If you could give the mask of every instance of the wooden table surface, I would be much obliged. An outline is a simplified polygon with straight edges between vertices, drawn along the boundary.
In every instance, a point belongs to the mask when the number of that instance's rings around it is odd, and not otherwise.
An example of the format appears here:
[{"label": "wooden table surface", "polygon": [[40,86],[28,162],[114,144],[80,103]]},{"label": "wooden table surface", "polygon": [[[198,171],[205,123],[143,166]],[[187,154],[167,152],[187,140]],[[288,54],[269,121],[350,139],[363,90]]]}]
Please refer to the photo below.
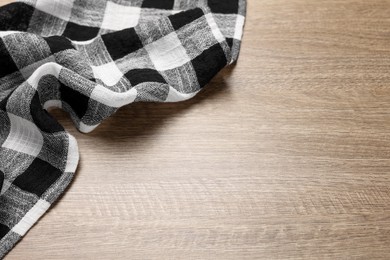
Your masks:
[{"label": "wooden table surface", "polygon": [[[203,92],[190,101],[174,104],[134,104],[122,109],[92,133],[85,135],[77,132],[66,114],[56,110],[54,114],[77,139],[80,147],[81,161],[74,182],[62,198],[10,253],[6,259],[296,259],[306,258],[337,259],[390,258],[390,1],[382,0],[271,0],[249,0],[247,20],[240,58],[236,66],[227,68],[214,79]],[[10,1],[0,0],[1,5]]]}]

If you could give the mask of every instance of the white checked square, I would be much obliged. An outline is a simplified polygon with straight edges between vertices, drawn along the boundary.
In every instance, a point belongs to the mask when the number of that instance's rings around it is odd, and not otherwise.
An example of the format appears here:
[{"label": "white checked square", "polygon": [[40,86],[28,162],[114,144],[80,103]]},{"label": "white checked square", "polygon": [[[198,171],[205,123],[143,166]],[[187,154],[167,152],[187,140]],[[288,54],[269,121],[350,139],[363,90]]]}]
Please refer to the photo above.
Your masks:
[{"label": "white checked square", "polygon": [[111,62],[100,66],[92,66],[92,68],[95,78],[102,80],[102,82],[108,86],[112,86],[116,84],[121,79],[123,75],[116,65],[115,62]]},{"label": "white checked square", "polygon": [[190,59],[175,32],[173,32],[156,41],[149,44],[145,47],[154,65],[158,71],[162,71],[171,69],[176,68],[190,61]]},{"label": "white checked square", "polygon": [[114,30],[120,30],[133,27],[137,25],[140,17],[141,9],[142,8],[136,7],[120,5],[109,1],[107,3],[101,28],[105,29]]},{"label": "white checked square", "polygon": [[234,39],[241,40],[243,33],[243,29],[245,21],[245,17],[241,15],[238,15],[237,18],[236,24],[235,28]]},{"label": "white checked square", "polygon": [[36,5],[36,9],[37,9],[44,12],[64,20],[67,21],[70,19],[74,0],[37,0]]},{"label": "white checked square", "polygon": [[40,152],[43,145],[43,137],[38,128],[31,122],[27,120],[10,113],[7,114],[10,120],[10,133],[1,147],[11,149],[15,151],[23,153],[36,157]]}]

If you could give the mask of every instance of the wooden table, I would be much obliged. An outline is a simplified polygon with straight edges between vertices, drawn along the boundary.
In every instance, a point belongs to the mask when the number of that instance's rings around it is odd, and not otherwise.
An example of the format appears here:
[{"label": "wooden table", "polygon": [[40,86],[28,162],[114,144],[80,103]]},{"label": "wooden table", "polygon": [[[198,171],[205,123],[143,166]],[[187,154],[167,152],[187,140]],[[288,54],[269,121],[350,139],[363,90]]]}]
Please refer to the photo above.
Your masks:
[{"label": "wooden table", "polygon": [[[190,101],[176,104],[134,104],[122,109],[90,135],[77,133],[66,114],[57,110],[54,114],[77,139],[80,147],[81,160],[75,180],[62,198],[9,254],[7,259],[287,259],[313,258],[330,259],[354,259],[390,258],[390,0],[330,0],[326,1],[304,0],[249,0],[247,20],[240,59],[236,66],[224,69],[202,93]],[[10,1],[0,0],[1,5]]]}]

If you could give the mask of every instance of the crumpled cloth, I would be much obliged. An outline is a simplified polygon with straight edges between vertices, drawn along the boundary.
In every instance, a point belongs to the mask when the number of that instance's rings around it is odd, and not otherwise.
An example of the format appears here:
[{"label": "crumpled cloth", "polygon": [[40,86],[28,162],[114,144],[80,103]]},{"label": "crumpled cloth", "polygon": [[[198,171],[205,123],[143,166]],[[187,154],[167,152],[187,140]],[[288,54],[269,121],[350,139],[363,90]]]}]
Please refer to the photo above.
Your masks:
[{"label": "crumpled cloth", "polygon": [[120,107],[137,101],[174,102],[188,99],[196,95],[221,69],[237,60],[240,46],[245,17],[246,0],[22,0],[0,7],[0,188],[0,257],[4,256],[48,209],[70,183],[77,167],[79,156],[76,140],[46,111],[54,106],[68,112],[77,128],[82,132],[90,132]]}]

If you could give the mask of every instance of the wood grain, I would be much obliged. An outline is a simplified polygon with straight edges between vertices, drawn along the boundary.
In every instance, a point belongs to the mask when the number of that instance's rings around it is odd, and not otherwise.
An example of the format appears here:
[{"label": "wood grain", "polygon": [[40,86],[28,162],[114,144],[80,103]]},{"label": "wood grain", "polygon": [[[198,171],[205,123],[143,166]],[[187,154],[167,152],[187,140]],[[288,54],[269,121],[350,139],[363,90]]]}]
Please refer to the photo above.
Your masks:
[{"label": "wood grain", "polygon": [[336,0],[320,1],[298,0],[249,0],[247,18],[241,55],[237,65],[221,72],[202,93],[190,101],[176,104],[134,104],[122,109],[91,134],[85,135],[76,132],[67,115],[59,111],[53,113],[79,141],[81,160],[74,182],[62,198],[9,254],[7,259],[296,259],[388,259],[390,255],[390,62],[390,0]]}]

